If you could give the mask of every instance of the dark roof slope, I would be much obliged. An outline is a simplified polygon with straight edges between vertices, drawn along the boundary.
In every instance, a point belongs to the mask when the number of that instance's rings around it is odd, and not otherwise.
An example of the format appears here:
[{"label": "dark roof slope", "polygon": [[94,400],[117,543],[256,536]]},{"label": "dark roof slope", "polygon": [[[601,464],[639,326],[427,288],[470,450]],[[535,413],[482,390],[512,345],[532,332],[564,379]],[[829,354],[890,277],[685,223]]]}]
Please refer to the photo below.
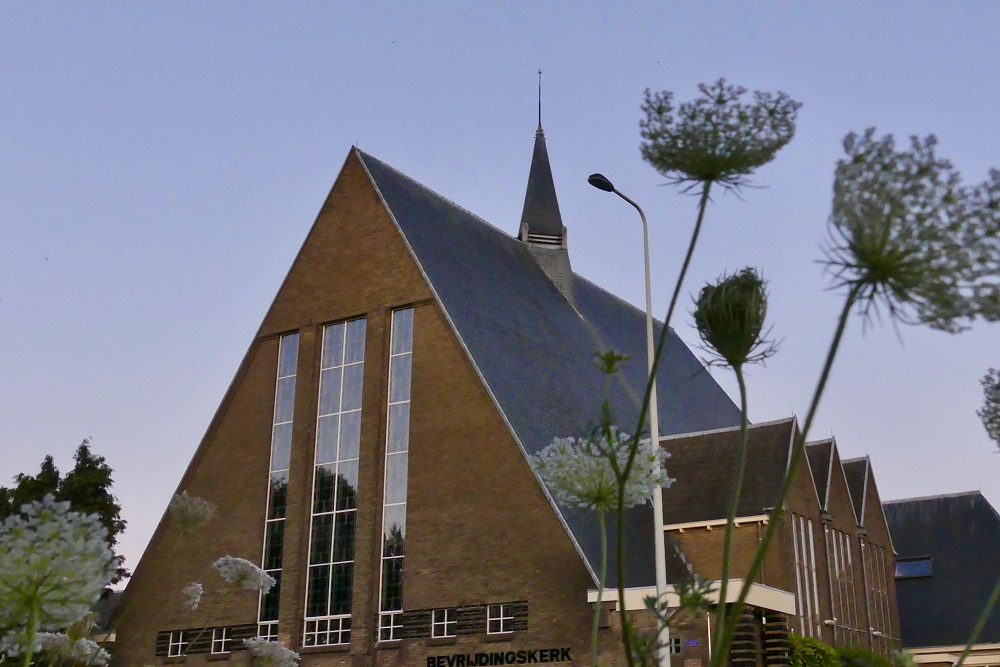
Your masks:
[{"label": "dark roof slope", "polygon": [[[577,275],[574,279],[577,303],[575,308],[546,276],[524,244],[360,150],[359,155],[466,350],[524,450],[531,455],[549,444],[554,437],[584,434],[597,419],[604,391],[604,376],[592,365],[594,351],[612,347],[633,357],[611,384],[610,403],[624,431],[634,429],[645,384],[645,313]],[[673,331],[666,342],[666,356],[658,375],[661,433],[679,433],[729,426],[738,422],[739,410]],[[641,507],[627,512],[626,536],[631,549],[625,576],[630,585],[651,585],[654,581],[651,508]],[[562,516],[595,572],[600,561],[599,531],[594,517],[588,512],[562,509]]]},{"label": "dark roof slope", "polygon": [[[883,506],[898,559],[931,556],[932,575],[928,577],[896,579],[896,587],[903,647],[962,645],[966,642],[1000,573],[1000,516],[979,491],[967,493],[884,502]],[[1000,643],[1000,609],[994,609],[983,630],[978,643]]]},{"label": "dark roof slope", "polygon": [[869,463],[867,456],[841,461],[856,517],[859,526],[864,526],[864,510],[865,494],[867,487],[867,478]]},{"label": "dark roof slope", "polygon": [[809,464],[816,486],[817,495],[820,501],[821,509],[827,510],[829,484],[832,467],[833,439],[806,444],[806,452]]},{"label": "dark roof slope", "polygon": [[[664,513],[666,523],[671,524],[725,519],[734,478],[734,467],[740,432],[739,428],[725,429],[668,438],[661,441],[671,454],[668,465],[671,476],[676,479],[673,485],[664,491]],[[749,516],[760,515],[775,504],[787,466],[795,420],[787,419],[755,425],[749,427],[747,463],[737,516]]]}]

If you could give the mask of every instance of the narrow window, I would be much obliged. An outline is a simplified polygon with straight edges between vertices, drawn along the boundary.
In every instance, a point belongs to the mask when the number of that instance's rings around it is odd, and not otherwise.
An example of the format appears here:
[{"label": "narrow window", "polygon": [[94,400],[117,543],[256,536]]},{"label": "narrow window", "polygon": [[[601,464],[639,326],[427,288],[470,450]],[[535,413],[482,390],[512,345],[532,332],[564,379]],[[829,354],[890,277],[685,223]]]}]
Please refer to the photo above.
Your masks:
[{"label": "narrow window", "polygon": [[454,609],[434,609],[432,616],[432,637],[436,638],[455,637],[456,635],[457,621]]},{"label": "narrow window", "polygon": [[670,654],[680,654],[682,650],[682,638],[674,634],[670,635]]},{"label": "narrow window", "polygon": [[812,583],[815,637],[821,637],[821,613],[819,607],[818,584],[818,580],[815,555],[815,535],[812,519],[806,521],[808,525],[809,549],[809,556],[811,583]]},{"label": "narrow window", "polygon": [[400,639],[403,603],[403,567],[405,552],[408,463],[410,399],[410,385],[412,366],[413,309],[403,309],[392,312],[391,326],[387,410],[387,425],[383,509],[382,554],[380,588],[379,641],[390,641]]},{"label": "narrow window", "polygon": [[356,518],[366,322],[363,318],[324,327],[321,359],[316,432],[309,557],[303,640],[303,646],[341,645],[350,643]]},{"label": "narrow window", "polygon": [[223,654],[230,653],[232,641],[231,628],[223,627],[225,628],[213,628],[211,654]]},{"label": "narrow window", "polygon": [[258,637],[275,640],[278,633],[279,606],[288,477],[290,463],[299,335],[294,333],[280,337],[272,425],[270,461],[262,568],[277,581],[267,594],[260,594],[258,620]]},{"label": "narrow window", "polygon": [[808,632],[805,618],[804,607],[804,602],[802,593],[801,566],[799,550],[798,517],[794,514],[790,514],[791,520],[793,542],[794,564],[796,583],[796,608],[800,621],[800,633],[805,636]]},{"label": "narrow window", "polygon": [[513,632],[513,605],[507,604],[494,604],[487,607],[487,634],[498,634]]},{"label": "narrow window", "polygon": [[177,657],[185,655],[186,653],[188,643],[186,639],[186,635],[185,631],[171,631],[169,637],[168,650],[167,657]]},{"label": "narrow window", "polygon": [[810,584],[809,573],[808,544],[806,529],[806,518],[798,516],[799,527],[800,547],[801,551],[800,558],[802,573],[803,595],[805,602],[805,607],[802,612],[803,616],[804,632],[805,636],[812,636],[813,632],[813,627],[812,623],[813,615],[813,609],[812,588]]}]

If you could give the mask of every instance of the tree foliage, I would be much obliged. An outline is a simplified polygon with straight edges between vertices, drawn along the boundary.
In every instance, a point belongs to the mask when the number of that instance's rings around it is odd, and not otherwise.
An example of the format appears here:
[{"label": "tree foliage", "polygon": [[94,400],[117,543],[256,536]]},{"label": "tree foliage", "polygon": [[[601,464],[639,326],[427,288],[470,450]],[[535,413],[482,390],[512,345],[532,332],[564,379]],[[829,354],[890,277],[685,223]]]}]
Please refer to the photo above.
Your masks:
[{"label": "tree foliage", "polygon": [[84,439],[74,454],[75,467],[63,476],[56,467],[52,456],[46,456],[43,460],[38,473],[34,476],[22,473],[14,477],[15,485],[10,488],[0,487],[0,520],[19,512],[22,506],[32,502],[40,501],[47,495],[52,495],[58,501],[68,501],[73,512],[97,515],[107,532],[108,545],[115,553],[118,565],[112,584],[128,577],[130,573],[123,566],[123,557],[115,551],[119,537],[126,529],[126,521],[121,518],[121,506],[111,490],[113,485],[112,475],[113,471],[107,464],[104,457],[93,453],[90,448],[90,439]]}]

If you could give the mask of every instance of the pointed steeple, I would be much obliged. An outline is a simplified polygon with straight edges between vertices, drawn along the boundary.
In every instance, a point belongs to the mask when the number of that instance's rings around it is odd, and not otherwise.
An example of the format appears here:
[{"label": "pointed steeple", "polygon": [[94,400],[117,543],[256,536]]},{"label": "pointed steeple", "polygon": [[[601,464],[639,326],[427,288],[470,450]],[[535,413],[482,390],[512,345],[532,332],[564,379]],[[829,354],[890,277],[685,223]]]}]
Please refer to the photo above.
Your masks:
[{"label": "pointed steeple", "polygon": [[562,245],[563,241],[564,231],[542,127],[540,121],[535,138],[534,148],[522,214],[521,223],[521,239],[526,241]]},{"label": "pointed steeple", "polygon": [[541,122],[541,91],[539,70],[539,119],[518,237],[524,243],[541,267],[556,286],[570,302],[574,304],[573,287],[573,275],[568,254],[567,233],[561,217]]}]

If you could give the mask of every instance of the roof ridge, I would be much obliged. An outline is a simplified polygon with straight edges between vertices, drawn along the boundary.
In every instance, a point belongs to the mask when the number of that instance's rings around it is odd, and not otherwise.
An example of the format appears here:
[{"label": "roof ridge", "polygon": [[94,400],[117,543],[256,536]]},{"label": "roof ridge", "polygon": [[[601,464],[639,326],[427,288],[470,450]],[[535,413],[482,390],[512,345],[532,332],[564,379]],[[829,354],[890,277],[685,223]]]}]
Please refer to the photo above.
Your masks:
[{"label": "roof ridge", "polygon": [[[661,442],[664,440],[673,440],[729,431],[737,431],[741,428],[740,424],[735,426],[723,427],[713,429],[676,434],[664,435],[660,437]],[[751,424],[748,424],[748,428],[752,429],[760,427],[771,426],[793,421],[795,417],[794,415],[789,417]]]},{"label": "roof ridge", "polygon": [[914,497],[910,498],[896,499],[882,501],[882,505],[893,504],[897,504],[911,502],[918,502],[943,499],[966,497],[983,497],[981,490],[971,490],[969,491],[948,493]]},{"label": "roof ridge", "polygon": [[832,444],[834,440],[833,436],[823,440],[819,440],[808,442],[806,442],[804,446],[808,447],[812,447],[827,444]]},{"label": "roof ridge", "polygon": [[841,462],[842,464],[862,462],[866,460],[867,455],[864,456],[854,457],[847,459],[841,457]]},{"label": "roof ridge", "polygon": [[499,233],[510,240],[517,241],[516,237],[466,208],[446,197],[382,160],[374,156],[363,151],[355,146],[354,148],[363,158],[369,158],[376,161],[396,174],[417,186],[428,193],[441,200],[449,205],[462,211],[494,231]]}]

